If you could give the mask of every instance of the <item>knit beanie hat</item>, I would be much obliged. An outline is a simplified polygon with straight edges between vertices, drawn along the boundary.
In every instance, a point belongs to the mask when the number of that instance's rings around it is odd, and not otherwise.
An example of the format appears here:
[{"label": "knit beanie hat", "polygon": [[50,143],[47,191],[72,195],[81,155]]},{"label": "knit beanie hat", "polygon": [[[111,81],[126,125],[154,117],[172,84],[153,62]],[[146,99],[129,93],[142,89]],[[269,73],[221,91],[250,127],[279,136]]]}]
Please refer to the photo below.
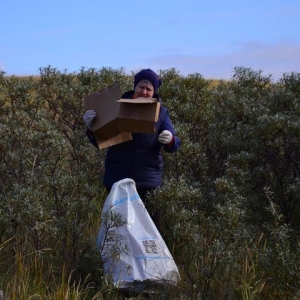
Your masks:
[{"label": "knit beanie hat", "polygon": [[154,90],[154,92],[157,92],[157,90],[162,83],[162,82],[159,77],[153,70],[149,69],[143,69],[134,76],[134,89],[138,83],[142,80],[147,80],[151,82],[153,86]]}]

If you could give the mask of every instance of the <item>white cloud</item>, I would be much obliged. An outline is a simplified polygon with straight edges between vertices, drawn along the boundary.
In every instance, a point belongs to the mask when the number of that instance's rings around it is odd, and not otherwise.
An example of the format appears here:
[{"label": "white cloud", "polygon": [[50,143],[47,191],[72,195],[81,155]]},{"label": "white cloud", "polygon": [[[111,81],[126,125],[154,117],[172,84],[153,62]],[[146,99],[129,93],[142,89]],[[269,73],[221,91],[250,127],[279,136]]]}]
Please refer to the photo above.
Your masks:
[{"label": "white cloud", "polygon": [[283,73],[300,72],[300,41],[290,41],[277,42],[276,44],[269,44],[257,42],[244,43],[240,43],[236,49],[231,52],[226,54],[210,55],[198,55],[178,54],[166,55],[148,58],[147,61],[153,68],[162,69],[176,68],[178,70],[184,75],[197,72],[201,74],[206,78],[218,78],[227,79],[231,78],[234,67],[242,67],[251,68],[254,70],[261,70],[266,75],[272,74],[273,78],[277,79],[282,76]]}]

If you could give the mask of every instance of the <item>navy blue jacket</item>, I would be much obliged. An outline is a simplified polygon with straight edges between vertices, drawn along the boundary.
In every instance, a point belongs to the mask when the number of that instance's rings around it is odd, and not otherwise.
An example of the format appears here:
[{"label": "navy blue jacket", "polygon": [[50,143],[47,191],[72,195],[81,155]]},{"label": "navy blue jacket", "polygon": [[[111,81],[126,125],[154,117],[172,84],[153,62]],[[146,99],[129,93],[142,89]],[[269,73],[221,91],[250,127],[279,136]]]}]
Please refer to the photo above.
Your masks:
[{"label": "navy blue jacket", "polygon": [[[155,125],[156,133],[152,134],[138,133],[132,133],[132,140],[109,147],[106,154],[105,163],[104,186],[109,188],[116,182],[125,178],[130,178],[135,181],[137,188],[155,188],[161,186],[162,182],[163,160],[161,152],[162,147],[168,153],[176,151],[180,145],[180,140],[175,134],[167,109],[161,105],[160,108],[159,118]],[[158,142],[158,135],[164,130],[169,130],[173,135],[174,141],[171,147],[162,144]],[[130,91],[121,96],[124,99],[132,99],[134,91]],[[89,132],[87,135],[94,146],[98,147],[95,139]],[[161,101],[158,95],[154,95],[155,98],[158,98],[161,103]]]}]

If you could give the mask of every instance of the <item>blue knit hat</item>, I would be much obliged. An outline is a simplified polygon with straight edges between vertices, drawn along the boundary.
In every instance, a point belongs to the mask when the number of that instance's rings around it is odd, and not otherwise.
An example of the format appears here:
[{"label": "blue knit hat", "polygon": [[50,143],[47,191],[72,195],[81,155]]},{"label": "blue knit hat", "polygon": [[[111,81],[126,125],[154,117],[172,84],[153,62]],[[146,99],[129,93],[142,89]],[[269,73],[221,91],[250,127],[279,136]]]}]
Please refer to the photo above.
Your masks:
[{"label": "blue knit hat", "polygon": [[153,86],[154,90],[154,92],[157,92],[157,90],[162,83],[161,79],[159,77],[153,70],[149,69],[143,69],[134,76],[134,89],[138,83],[142,80],[147,80],[151,82]]}]

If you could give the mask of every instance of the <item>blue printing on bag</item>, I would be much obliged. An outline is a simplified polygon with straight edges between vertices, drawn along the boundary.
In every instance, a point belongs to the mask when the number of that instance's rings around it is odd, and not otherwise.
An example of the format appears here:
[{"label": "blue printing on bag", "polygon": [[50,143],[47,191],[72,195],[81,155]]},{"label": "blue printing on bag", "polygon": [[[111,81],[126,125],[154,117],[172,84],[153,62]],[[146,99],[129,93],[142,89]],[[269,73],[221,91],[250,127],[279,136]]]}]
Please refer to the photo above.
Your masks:
[{"label": "blue printing on bag", "polygon": [[120,199],[115,200],[113,203],[115,205],[120,205],[125,203],[125,202],[129,200],[129,201],[133,201],[141,199],[140,198],[138,194],[139,193],[137,193],[133,195],[129,197],[129,196],[124,197]]},{"label": "blue printing on bag", "polygon": [[142,256],[136,256],[135,258],[136,260],[147,259],[156,259],[167,260],[167,259],[171,260],[170,257],[162,256],[149,256],[146,255]]}]

